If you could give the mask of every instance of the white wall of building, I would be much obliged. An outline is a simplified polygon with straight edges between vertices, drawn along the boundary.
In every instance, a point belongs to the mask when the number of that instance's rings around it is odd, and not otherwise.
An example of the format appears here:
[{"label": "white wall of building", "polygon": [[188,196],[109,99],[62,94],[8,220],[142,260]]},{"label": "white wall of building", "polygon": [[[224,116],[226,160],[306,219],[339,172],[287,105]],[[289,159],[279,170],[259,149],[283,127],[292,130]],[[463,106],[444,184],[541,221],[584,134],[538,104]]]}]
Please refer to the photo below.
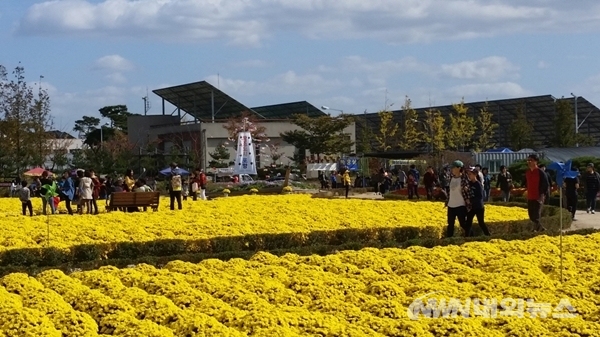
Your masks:
[{"label": "white wall of building", "polygon": [[[67,160],[70,164],[72,162],[74,153],[81,150],[83,147],[83,139],[51,139],[47,141],[50,148],[51,148],[53,153],[58,150],[65,149],[68,151],[67,155]],[[69,167],[55,167],[53,159],[54,154],[50,154],[52,155],[47,156],[43,167],[54,169],[55,171],[65,169]]]}]

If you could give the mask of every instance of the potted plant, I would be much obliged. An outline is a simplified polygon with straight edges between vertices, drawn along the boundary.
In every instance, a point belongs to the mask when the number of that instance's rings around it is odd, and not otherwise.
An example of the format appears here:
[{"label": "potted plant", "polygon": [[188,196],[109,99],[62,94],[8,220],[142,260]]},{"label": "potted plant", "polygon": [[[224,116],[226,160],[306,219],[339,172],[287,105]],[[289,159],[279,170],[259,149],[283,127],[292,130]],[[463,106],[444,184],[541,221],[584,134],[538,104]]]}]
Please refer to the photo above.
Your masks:
[{"label": "potted plant", "polygon": [[291,186],[287,186],[283,187],[283,194],[291,194],[293,190]]},{"label": "potted plant", "polygon": [[230,190],[226,188],[227,189],[223,189],[223,192],[222,190],[224,197],[227,197],[231,192]]},{"label": "potted plant", "polygon": [[252,195],[256,195],[258,193],[258,189],[254,188],[252,188],[251,190],[250,188],[250,192]]}]

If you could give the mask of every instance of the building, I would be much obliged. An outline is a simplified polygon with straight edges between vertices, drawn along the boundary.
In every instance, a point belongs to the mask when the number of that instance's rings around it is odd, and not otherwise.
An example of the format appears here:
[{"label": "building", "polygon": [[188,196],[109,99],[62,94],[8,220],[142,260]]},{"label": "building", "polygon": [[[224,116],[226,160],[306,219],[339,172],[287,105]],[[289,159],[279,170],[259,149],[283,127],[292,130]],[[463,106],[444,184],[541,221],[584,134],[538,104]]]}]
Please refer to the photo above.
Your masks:
[{"label": "building", "polygon": [[68,133],[56,130],[48,131],[49,137],[48,141],[48,146],[51,150],[51,154],[47,156],[44,165],[45,168],[56,171],[70,168],[75,153],[83,148],[83,140],[75,137]]},{"label": "building", "polygon": [[[266,127],[265,134],[269,145],[278,145],[278,153],[284,154],[276,163],[289,164],[296,151],[295,147],[283,141],[280,136],[282,132],[300,129],[289,121],[293,114],[305,114],[311,117],[323,116],[325,113],[308,102],[304,101],[249,108],[205,81],[165,88],[152,91],[162,99],[162,114],[134,116],[128,117],[128,136],[130,143],[134,145],[136,153],[142,153],[152,144],[156,144],[156,153],[168,155],[175,147],[198,158],[203,168],[208,168],[208,164],[211,160],[210,154],[219,146],[227,147],[233,161],[235,149],[227,131],[224,127],[228,119],[238,117],[243,112],[248,112],[256,116],[261,126]],[[262,154],[258,167],[272,164],[272,159]],[[355,141],[355,128],[353,124],[344,131]],[[269,150],[265,144],[259,144],[263,153],[269,155]],[[166,103],[175,107],[171,112],[167,111]]]},{"label": "building", "polygon": [[[494,139],[496,147],[510,147],[510,125],[517,116],[518,109],[522,109],[533,128],[532,138],[534,143],[541,148],[549,147],[555,132],[554,118],[555,112],[556,100],[566,100],[570,102],[577,117],[578,132],[594,138],[596,145],[600,145],[600,109],[582,97],[556,98],[551,95],[536,96],[477,102],[465,103],[471,117],[476,119],[482,108],[487,105],[487,109],[493,114],[493,121],[499,125],[495,133]],[[364,123],[357,123],[357,139],[361,139],[365,125],[375,134],[379,133],[380,118],[377,113],[363,114]],[[446,119],[453,111],[453,105],[445,105],[415,109],[419,120],[423,121],[427,110],[439,110]],[[403,110],[393,110],[393,122],[404,124]],[[375,140],[372,140],[371,147],[376,149],[377,145]],[[423,149],[427,149],[427,144],[422,144]],[[474,137],[480,134],[479,129]]]}]

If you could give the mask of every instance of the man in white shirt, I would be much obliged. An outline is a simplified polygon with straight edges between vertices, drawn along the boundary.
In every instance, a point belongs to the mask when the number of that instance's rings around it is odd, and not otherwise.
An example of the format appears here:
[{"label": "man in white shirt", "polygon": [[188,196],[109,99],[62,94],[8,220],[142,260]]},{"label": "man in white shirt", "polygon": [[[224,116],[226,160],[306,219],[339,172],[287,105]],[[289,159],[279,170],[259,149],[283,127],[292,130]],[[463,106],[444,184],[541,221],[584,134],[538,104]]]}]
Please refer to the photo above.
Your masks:
[{"label": "man in white shirt", "polygon": [[455,160],[451,166],[451,176],[449,184],[449,190],[448,197],[446,202],[448,226],[447,228],[446,237],[454,237],[454,228],[456,220],[458,219],[459,224],[465,232],[464,234],[468,235],[470,230],[466,228],[467,224],[466,218],[471,206],[471,192],[468,179],[466,175],[463,171],[464,165],[461,160]]}]

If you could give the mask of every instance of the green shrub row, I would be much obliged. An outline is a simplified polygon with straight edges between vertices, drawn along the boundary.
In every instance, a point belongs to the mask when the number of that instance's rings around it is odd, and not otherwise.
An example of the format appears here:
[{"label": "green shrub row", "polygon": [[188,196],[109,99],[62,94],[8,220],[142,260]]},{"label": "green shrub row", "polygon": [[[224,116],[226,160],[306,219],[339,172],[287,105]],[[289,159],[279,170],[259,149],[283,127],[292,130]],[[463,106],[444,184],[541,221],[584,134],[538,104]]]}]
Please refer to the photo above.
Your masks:
[{"label": "green shrub row", "polygon": [[[350,242],[361,243],[377,243],[393,242],[399,244],[412,240],[438,240],[444,236],[445,228],[437,226],[406,226],[402,227],[355,229],[345,229],[304,233],[258,234],[239,236],[218,237],[207,239],[190,240],[176,239],[165,239],[143,242],[127,242],[86,244],[73,246],[67,249],[52,248],[29,248],[11,249],[0,253],[0,267],[20,266],[45,267],[59,266],[64,264],[77,265],[85,262],[107,260],[127,260],[142,257],[160,257],[187,254],[216,254],[230,252],[286,250],[314,246],[340,246]],[[493,235],[517,234],[531,231],[533,225],[527,220],[513,221],[491,222],[487,224]],[[558,207],[544,207],[542,222],[550,232],[557,232],[559,227]],[[568,214],[563,214],[563,228],[570,228],[571,220]],[[509,203],[504,206],[523,207],[523,204]],[[474,231],[477,236],[479,226],[474,226]],[[460,236],[460,230],[457,230],[455,236]]]}]

